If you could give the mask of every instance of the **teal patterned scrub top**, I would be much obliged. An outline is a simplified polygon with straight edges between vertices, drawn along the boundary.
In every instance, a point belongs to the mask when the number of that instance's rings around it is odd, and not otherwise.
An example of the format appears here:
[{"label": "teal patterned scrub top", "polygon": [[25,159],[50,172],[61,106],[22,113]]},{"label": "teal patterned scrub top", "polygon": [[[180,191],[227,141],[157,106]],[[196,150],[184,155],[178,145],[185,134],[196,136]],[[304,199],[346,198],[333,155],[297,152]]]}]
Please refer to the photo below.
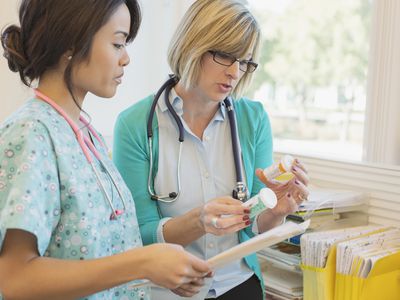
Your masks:
[{"label": "teal patterned scrub top", "polygon": [[[94,173],[82,151],[70,126],[49,104],[37,99],[32,99],[0,126],[0,249],[3,245],[6,230],[12,228],[28,231],[37,237],[37,244],[40,255],[60,259],[84,260],[113,255],[142,245],[133,199],[128,189],[107,154],[107,150],[102,147],[94,137],[93,140],[105,163],[125,196],[126,208],[125,212],[115,220],[110,220],[111,208],[101,192]],[[149,290],[145,288],[132,288],[127,284],[91,296],[84,299],[150,299]],[[104,185],[110,194],[115,209],[123,209],[122,203],[109,178],[94,158]]]}]

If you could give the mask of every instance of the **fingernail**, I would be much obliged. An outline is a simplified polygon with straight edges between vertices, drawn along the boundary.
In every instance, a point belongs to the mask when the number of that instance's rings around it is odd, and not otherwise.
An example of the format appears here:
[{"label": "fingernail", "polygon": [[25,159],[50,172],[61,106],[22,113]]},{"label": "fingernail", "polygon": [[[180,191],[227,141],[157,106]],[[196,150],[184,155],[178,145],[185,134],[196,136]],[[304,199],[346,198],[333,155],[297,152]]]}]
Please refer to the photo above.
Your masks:
[{"label": "fingernail", "polygon": [[245,215],[244,217],[243,215],[243,221],[245,221],[250,219],[249,215]]},{"label": "fingernail", "polygon": [[299,185],[299,181],[297,179],[293,182],[295,182],[295,184]]},{"label": "fingernail", "polygon": [[251,221],[249,220],[245,222],[246,227],[247,226],[251,224]]},{"label": "fingernail", "polygon": [[297,167],[293,167],[292,169],[295,173],[296,172],[298,171]]},{"label": "fingernail", "polygon": [[287,197],[290,198],[291,196],[291,194],[289,193],[287,193]]},{"label": "fingernail", "polygon": [[246,208],[245,210],[244,208],[244,213],[247,214],[251,213],[250,212],[250,209]]},{"label": "fingernail", "polygon": [[296,158],[294,161],[296,162],[294,163],[298,163],[297,164],[301,162]]}]

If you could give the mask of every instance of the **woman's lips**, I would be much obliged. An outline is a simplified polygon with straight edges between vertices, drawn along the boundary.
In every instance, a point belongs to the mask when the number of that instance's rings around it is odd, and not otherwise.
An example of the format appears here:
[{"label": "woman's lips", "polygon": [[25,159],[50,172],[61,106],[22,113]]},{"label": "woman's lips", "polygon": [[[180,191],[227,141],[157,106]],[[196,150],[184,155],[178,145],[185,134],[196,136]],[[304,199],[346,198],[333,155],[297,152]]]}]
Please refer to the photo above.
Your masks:
[{"label": "woman's lips", "polygon": [[231,91],[232,87],[231,85],[222,83],[219,83],[218,86],[220,91],[224,93],[229,93]]}]

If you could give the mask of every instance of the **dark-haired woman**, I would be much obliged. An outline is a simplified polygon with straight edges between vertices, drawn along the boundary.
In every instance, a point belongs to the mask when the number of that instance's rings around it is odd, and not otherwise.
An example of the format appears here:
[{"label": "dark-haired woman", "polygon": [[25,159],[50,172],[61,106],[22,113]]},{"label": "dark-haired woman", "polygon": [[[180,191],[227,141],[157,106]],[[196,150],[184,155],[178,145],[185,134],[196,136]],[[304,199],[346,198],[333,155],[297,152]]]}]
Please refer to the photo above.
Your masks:
[{"label": "dark-haired woman", "polygon": [[139,279],[148,279],[157,284],[173,289],[190,284],[191,290],[186,296],[194,295],[203,283],[203,276],[211,271],[205,262],[184,251],[180,245],[159,244],[143,247],[136,218],[135,208],[131,195],[109,158],[101,137],[81,115],[82,102],[88,92],[107,98],[112,97],[121,81],[124,67],[130,62],[125,45],[134,39],[140,23],[140,11],[136,0],[99,0],[95,1],[65,0],[41,1],[23,0],[20,9],[20,26],[9,26],[2,32],[1,41],[10,69],[19,73],[22,80],[28,86],[36,85],[35,96],[0,126],[0,288],[5,299],[150,299],[148,288],[134,288],[127,283]]}]

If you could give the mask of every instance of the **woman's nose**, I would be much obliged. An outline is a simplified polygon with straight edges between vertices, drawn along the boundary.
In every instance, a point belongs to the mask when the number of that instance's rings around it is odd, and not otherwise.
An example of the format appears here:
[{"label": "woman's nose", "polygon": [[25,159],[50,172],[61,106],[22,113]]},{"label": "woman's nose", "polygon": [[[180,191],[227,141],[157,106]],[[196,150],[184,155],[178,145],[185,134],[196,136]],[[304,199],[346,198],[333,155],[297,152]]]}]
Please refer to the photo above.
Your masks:
[{"label": "woman's nose", "polygon": [[126,66],[130,63],[130,58],[128,53],[126,49],[127,48],[124,48],[124,52],[122,56],[120,61],[120,65],[125,67]]},{"label": "woman's nose", "polygon": [[230,66],[228,68],[227,66],[226,73],[234,79],[237,80],[240,76],[240,72],[241,72],[239,68],[239,62],[237,61]]}]

